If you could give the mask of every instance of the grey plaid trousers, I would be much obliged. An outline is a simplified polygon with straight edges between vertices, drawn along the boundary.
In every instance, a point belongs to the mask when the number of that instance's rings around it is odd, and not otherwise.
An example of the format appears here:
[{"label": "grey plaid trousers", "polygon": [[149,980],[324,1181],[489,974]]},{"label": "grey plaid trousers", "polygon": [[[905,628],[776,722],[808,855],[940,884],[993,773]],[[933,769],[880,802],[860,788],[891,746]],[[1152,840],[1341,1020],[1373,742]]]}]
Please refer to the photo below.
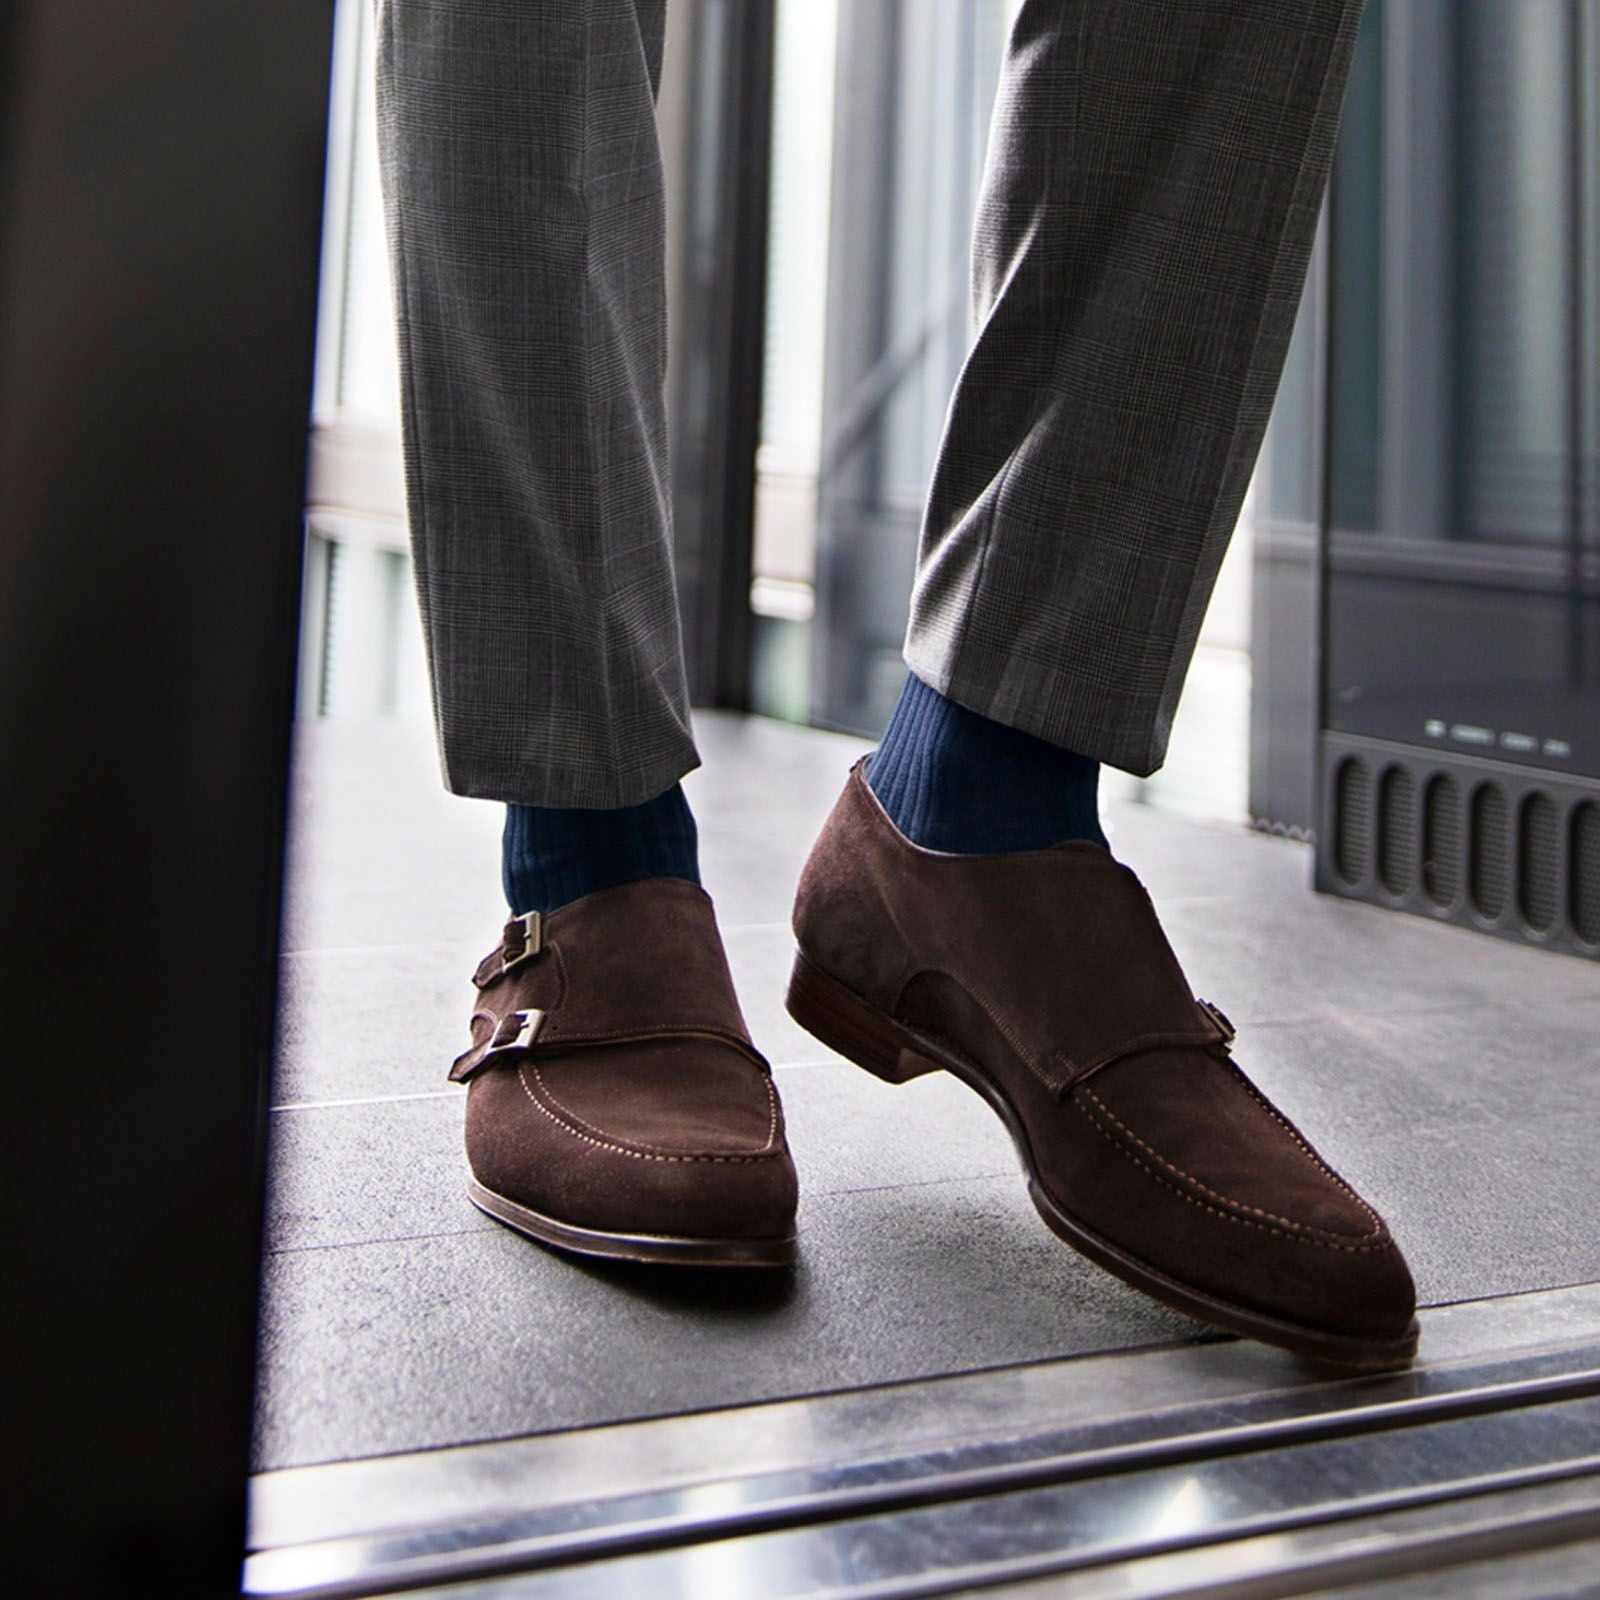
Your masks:
[{"label": "grey plaid trousers", "polygon": [[[1137,774],[1158,768],[1207,602],[1260,446],[1304,282],[1363,0],[1024,0],[1007,49],[972,246],[972,285],[979,331],[952,398],[925,514],[904,657],[918,677],[975,711]],[[654,116],[667,0],[378,0],[380,141],[400,342],[408,506],[445,779],[457,793],[547,806],[621,806],[657,795],[695,765],[673,581],[664,402],[666,342],[662,169]]]}]

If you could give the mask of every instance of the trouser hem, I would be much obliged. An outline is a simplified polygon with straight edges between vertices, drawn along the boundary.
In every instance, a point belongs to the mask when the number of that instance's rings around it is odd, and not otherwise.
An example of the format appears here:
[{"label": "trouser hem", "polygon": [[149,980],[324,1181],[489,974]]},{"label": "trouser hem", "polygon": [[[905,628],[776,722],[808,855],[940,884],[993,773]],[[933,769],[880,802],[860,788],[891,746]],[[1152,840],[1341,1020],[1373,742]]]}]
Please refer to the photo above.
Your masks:
[{"label": "trouser hem", "polygon": [[442,778],[448,791],[459,797],[533,806],[587,809],[615,809],[642,804],[660,796],[702,763],[692,741],[676,746],[647,766],[631,766],[626,774],[564,758],[560,766],[534,763],[520,764],[453,763],[446,757],[441,759]]},{"label": "trouser hem", "polygon": [[1152,775],[1164,761],[1171,730],[1171,713],[1158,704],[1096,691],[1069,670],[1048,667],[967,645],[958,664],[952,666],[939,646],[908,642],[903,656],[910,670],[930,687],[971,711],[1070,751],[1142,778]]}]

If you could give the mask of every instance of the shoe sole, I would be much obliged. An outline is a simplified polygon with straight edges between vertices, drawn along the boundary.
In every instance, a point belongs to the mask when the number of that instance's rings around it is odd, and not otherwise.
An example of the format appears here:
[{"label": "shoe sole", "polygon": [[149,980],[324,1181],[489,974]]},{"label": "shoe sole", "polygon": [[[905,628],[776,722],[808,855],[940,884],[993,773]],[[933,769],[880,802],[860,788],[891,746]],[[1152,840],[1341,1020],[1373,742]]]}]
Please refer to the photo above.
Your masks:
[{"label": "shoe sole", "polygon": [[553,1218],[504,1197],[471,1178],[466,1189],[473,1204],[488,1215],[539,1243],[582,1256],[642,1263],[702,1267],[772,1268],[792,1265],[796,1257],[796,1237],[726,1239],[616,1233],[585,1228]]},{"label": "shoe sole", "polygon": [[1225,1331],[1250,1337],[1321,1363],[1372,1370],[1405,1366],[1415,1354],[1419,1330],[1415,1318],[1403,1337],[1387,1340],[1361,1339],[1288,1322],[1212,1296],[1171,1277],[1096,1233],[1061,1207],[1042,1187],[1025,1128],[1005,1094],[976,1067],[933,1039],[896,1021],[797,954],[786,1000],[787,1009],[796,1022],[830,1048],[887,1083],[900,1084],[933,1071],[947,1071],[982,1097],[1004,1122],[1025,1168],[1031,1200],[1051,1230],[1089,1259],[1160,1302]]}]

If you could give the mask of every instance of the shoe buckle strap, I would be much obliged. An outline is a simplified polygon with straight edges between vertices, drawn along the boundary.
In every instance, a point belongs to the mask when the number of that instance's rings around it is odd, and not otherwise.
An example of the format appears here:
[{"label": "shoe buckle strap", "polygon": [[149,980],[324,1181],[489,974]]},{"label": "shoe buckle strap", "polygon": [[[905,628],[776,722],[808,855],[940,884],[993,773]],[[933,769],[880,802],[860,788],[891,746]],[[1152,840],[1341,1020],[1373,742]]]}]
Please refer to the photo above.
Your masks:
[{"label": "shoe buckle strap", "polygon": [[530,1051],[545,1023],[546,1013],[537,1007],[513,1010],[493,1024],[492,1031],[486,1041],[463,1054],[454,1064],[449,1075],[450,1081],[465,1082],[480,1071],[512,1054]]},{"label": "shoe buckle strap", "polygon": [[1045,1079],[1059,1098],[1065,1098],[1075,1088],[1097,1073],[1116,1063],[1153,1050],[1168,1048],[1229,1046],[1236,1037],[1236,1029],[1224,1012],[1212,1002],[1197,997],[1195,1003],[1203,1023],[1203,1031],[1180,1029],[1156,1031],[1128,1038],[1116,1045],[1103,1050],[1086,1062],[1075,1061],[1062,1055],[1055,1057],[1066,1069],[1065,1074]]},{"label": "shoe buckle strap", "polygon": [[[771,1064],[746,1036],[711,1021],[683,1020],[659,1026],[597,1031],[564,1031],[557,1025],[549,1036],[543,1053],[560,1053],[592,1047],[675,1039],[714,1040],[732,1047],[770,1074]],[[510,1012],[497,1022],[489,1012],[477,1012],[473,1018],[491,1021],[492,1031],[487,1039],[458,1057],[449,1074],[449,1081],[466,1082],[483,1070],[517,1054],[532,1054],[550,1019],[547,1012],[533,1007]]]}]

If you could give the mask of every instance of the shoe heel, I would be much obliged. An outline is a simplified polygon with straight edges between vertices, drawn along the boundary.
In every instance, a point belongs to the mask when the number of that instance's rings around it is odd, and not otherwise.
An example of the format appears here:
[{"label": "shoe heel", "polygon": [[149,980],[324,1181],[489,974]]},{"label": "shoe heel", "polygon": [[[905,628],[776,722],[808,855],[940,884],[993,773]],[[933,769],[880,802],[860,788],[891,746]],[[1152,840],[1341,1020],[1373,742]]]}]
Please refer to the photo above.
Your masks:
[{"label": "shoe heel", "polygon": [[796,954],[786,999],[786,1008],[797,1023],[830,1048],[886,1082],[899,1084],[942,1067],[907,1044],[902,1033],[889,1018],[874,1010],[852,992],[811,965],[802,955]]}]

